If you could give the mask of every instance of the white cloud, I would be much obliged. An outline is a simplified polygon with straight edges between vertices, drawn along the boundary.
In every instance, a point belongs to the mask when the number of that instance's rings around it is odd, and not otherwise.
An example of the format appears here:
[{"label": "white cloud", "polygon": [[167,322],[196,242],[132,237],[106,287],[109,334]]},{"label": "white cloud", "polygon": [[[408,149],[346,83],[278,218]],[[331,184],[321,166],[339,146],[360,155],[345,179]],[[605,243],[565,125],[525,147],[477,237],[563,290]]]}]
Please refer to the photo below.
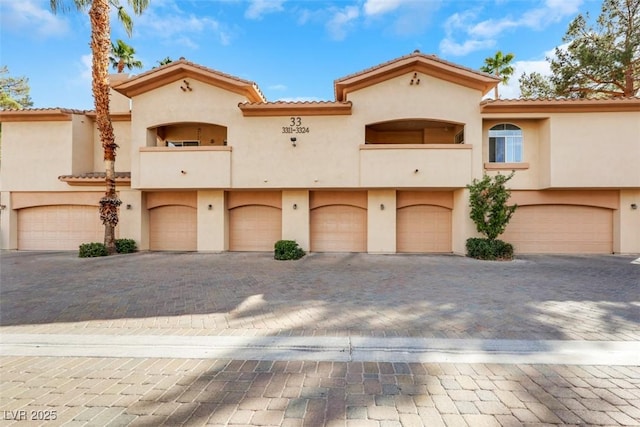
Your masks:
[{"label": "white cloud", "polygon": [[80,70],[80,77],[83,82],[88,82],[90,85],[92,81],[92,54],[81,55],[80,62],[78,63],[78,67]]},{"label": "white cloud", "polygon": [[363,10],[366,15],[374,15],[383,14],[394,10],[401,6],[402,3],[406,3],[406,0],[366,0],[363,6]]},{"label": "white cloud", "polygon": [[[550,62],[546,60],[547,57],[551,59],[555,57],[555,48],[545,51],[543,57],[546,59],[536,59],[521,61],[517,61],[513,64],[514,68],[514,73],[511,77],[507,86],[501,83],[499,86],[499,93],[501,98],[506,99],[520,97],[519,80],[523,73],[532,74],[530,73],[537,72],[544,76],[551,76]],[[558,46],[559,49],[563,50],[568,47],[568,43]]]},{"label": "white cloud", "polygon": [[335,11],[332,18],[327,22],[326,26],[329,33],[334,40],[343,40],[353,23],[360,15],[358,7],[354,6],[346,6],[348,7]]},{"label": "white cloud", "polygon": [[265,14],[270,13],[279,12],[283,10],[283,4],[286,0],[251,0],[250,4],[248,8],[245,13],[245,17],[249,19],[259,19]]},{"label": "white cloud", "polygon": [[[480,10],[471,10],[461,13],[455,13],[446,20],[444,25],[446,37],[440,44],[441,51],[446,54],[457,55],[464,55],[477,50],[496,45],[497,38],[507,31],[519,28],[525,28],[533,30],[542,30],[551,24],[578,13],[584,0],[546,0],[543,6],[530,9],[523,12],[516,18],[510,16],[506,16],[500,19],[490,19],[479,21],[477,19]],[[457,41],[460,37],[464,41]]]},{"label": "white cloud", "polygon": [[53,14],[48,7],[42,7],[41,3],[33,0],[23,0],[19,1],[11,0],[0,0],[0,23],[2,27],[24,32],[27,35],[35,35],[42,37],[60,36],[68,32],[69,28],[67,21],[60,16]]}]

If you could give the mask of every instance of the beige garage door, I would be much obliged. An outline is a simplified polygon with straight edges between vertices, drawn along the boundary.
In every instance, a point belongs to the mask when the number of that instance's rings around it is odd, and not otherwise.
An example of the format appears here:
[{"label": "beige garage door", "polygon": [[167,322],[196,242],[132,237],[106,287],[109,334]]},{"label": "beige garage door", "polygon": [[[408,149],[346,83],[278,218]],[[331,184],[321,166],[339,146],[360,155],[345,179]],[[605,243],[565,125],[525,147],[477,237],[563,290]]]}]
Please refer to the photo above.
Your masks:
[{"label": "beige garage door", "polygon": [[504,234],[498,238],[513,244],[516,253],[613,253],[613,212],[608,209],[582,206],[554,205],[539,205],[537,206],[522,206],[517,209]]},{"label": "beige garage door", "polygon": [[440,206],[424,205],[415,205],[401,208],[397,210],[397,252],[422,253],[426,253],[451,252],[451,210]]},{"label": "beige garage door", "polygon": [[104,242],[104,228],[99,218],[98,207],[94,206],[61,205],[59,206],[47,206],[26,208],[18,211],[18,249],[23,250],[77,250],[81,243]]},{"label": "beige garage door", "polygon": [[229,212],[229,246],[231,251],[273,251],[275,242],[282,238],[282,219],[281,210],[275,207],[260,205],[246,205],[231,209]]},{"label": "beige garage door", "polygon": [[193,251],[197,250],[197,212],[195,208],[186,206],[174,205],[155,207],[149,211],[150,250],[161,251]]},{"label": "beige garage door", "polygon": [[311,251],[318,252],[365,252],[367,249],[367,210],[362,208],[348,205],[329,205],[312,209],[310,215]]}]

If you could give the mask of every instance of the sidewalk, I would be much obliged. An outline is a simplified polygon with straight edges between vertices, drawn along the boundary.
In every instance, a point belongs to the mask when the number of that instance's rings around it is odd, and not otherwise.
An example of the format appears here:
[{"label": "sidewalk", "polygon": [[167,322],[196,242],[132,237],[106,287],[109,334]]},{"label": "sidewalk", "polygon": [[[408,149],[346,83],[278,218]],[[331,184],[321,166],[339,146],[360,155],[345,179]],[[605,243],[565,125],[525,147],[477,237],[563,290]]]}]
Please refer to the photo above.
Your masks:
[{"label": "sidewalk", "polygon": [[114,425],[169,425],[400,426],[635,425],[640,425],[640,280],[640,266],[631,264],[635,257],[527,257],[511,263],[485,263],[453,256],[370,256],[363,254],[313,255],[295,263],[276,262],[264,254],[140,254],[82,261],[69,253],[8,253],[1,256],[0,425]]}]

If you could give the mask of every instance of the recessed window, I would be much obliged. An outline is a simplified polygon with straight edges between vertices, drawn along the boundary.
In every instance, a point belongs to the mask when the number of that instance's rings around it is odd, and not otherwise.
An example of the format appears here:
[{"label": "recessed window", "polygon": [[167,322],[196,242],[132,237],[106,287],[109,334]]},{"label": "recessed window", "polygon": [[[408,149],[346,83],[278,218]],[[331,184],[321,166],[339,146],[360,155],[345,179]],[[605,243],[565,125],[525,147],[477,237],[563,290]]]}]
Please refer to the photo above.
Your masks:
[{"label": "recessed window", "polygon": [[493,127],[489,130],[489,162],[504,163],[515,163],[522,162],[523,154],[523,139],[522,130],[517,126],[510,124],[500,124]]}]

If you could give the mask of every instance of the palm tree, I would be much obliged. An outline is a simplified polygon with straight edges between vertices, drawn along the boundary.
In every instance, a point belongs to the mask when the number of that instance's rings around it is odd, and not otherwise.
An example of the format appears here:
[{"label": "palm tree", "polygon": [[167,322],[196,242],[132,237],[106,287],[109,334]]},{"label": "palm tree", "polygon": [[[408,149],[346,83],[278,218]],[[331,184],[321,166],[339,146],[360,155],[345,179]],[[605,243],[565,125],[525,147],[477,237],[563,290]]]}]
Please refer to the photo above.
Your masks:
[{"label": "palm tree", "polygon": [[[497,51],[493,57],[489,57],[485,59],[485,64],[479,69],[482,71],[490,74],[494,74],[502,80],[500,81],[504,84],[508,83],[509,79],[514,72],[514,67],[510,65],[511,61],[514,59],[514,55],[511,53],[504,55],[501,51]],[[498,86],[494,87],[495,99],[499,99]]]},{"label": "palm tree", "polygon": [[[96,123],[100,137],[104,155],[106,192],[104,197],[100,199],[100,218],[105,227],[105,234],[104,243],[109,253],[115,253],[115,228],[118,223],[118,208],[121,202],[116,192],[115,171],[116,147],[115,138],[109,110],[109,83],[108,79],[109,53],[111,48],[110,27],[110,8],[115,7],[119,19],[123,24],[127,34],[131,36],[133,24],[132,20],[117,0],[50,0],[51,10],[55,13],[60,9],[65,9],[65,3],[70,2],[75,6],[78,11],[84,12],[88,7],[91,26],[92,76],[92,89],[96,114]],[[135,14],[140,14],[148,7],[149,0],[127,0]]]},{"label": "palm tree", "polygon": [[143,66],[141,61],[134,59],[135,50],[132,46],[128,45],[122,40],[118,39],[115,45],[112,42],[111,55],[108,57],[113,69],[117,69],[117,73],[122,73],[125,67],[130,70],[133,68],[142,68]]},{"label": "palm tree", "polygon": [[[163,66],[173,62],[173,60],[168,56],[163,59],[158,61],[157,62],[158,66]],[[155,68],[157,67],[152,67]]]}]

